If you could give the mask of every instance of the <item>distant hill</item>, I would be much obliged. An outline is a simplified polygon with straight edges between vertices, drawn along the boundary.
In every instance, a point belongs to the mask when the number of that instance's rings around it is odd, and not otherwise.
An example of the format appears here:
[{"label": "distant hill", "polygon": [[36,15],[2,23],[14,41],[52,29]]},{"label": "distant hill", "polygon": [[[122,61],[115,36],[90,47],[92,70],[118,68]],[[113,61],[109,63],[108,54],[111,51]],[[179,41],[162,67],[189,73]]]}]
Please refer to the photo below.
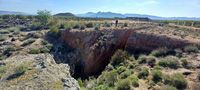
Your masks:
[{"label": "distant hill", "polygon": [[63,17],[77,17],[71,13],[57,13],[59,14],[55,14],[54,16]]},{"label": "distant hill", "polygon": [[23,13],[25,12],[20,12],[8,11],[0,11],[0,15],[30,15],[32,14]]},{"label": "distant hill", "polygon": [[200,18],[190,17],[162,17],[150,15],[136,14],[122,14],[118,13],[106,12],[99,12],[95,13],[91,12],[89,12],[85,14],[76,14],[77,17],[94,17],[107,18],[111,18],[118,17],[122,18],[131,17],[147,17],[154,20],[200,20]]}]

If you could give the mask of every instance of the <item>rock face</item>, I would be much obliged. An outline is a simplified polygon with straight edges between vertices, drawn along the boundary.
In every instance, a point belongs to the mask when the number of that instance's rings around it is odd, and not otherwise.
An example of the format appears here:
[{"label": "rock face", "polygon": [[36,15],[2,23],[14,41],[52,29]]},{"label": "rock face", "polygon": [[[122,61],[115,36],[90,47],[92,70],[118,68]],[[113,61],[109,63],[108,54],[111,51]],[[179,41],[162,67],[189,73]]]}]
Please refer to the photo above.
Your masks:
[{"label": "rock face", "polygon": [[[68,65],[69,64],[56,64],[53,58],[50,54],[39,54],[37,55],[28,55],[24,56],[20,55],[14,56],[5,60],[1,61],[0,67],[3,68],[3,66],[6,70],[6,73],[4,73],[0,80],[0,89],[3,90],[50,90],[80,90],[80,88],[77,81],[73,78],[71,76],[69,71],[70,69]],[[28,66],[28,70],[22,74],[18,75],[15,75],[15,68],[20,65],[24,65]]]},{"label": "rock face", "polygon": [[132,51],[138,49],[151,51],[152,50],[160,47],[175,48],[180,48],[184,46],[190,44],[185,41],[183,41],[176,39],[166,37],[162,36],[158,36],[149,34],[136,33],[136,30],[140,30],[148,27],[144,27],[142,28],[137,28],[125,30],[110,30],[90,31],[81,31],[77,32],[71,31],[63,31],[61,37],[62,35],[61,39],[64,40],[65,44],[77,50],[80,54],[79,58],[81,59],[79,63],[82,63],[82,73],[86,75],[87,76],[96,74],[105,68],[105,67],[109,62],[109,60],[113,54],[114,54],[117,49],[126,49]]}]

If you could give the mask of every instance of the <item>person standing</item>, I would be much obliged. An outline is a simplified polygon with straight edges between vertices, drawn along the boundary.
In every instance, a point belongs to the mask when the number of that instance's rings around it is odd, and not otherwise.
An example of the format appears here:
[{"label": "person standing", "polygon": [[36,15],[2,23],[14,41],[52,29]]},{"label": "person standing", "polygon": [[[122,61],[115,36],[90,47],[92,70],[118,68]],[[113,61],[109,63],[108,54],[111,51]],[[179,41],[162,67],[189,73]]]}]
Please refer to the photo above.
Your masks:
[{"label": "person standing", "polygon": [[118,23],[118,19],[116,19],[115,27],[117,27]]}]

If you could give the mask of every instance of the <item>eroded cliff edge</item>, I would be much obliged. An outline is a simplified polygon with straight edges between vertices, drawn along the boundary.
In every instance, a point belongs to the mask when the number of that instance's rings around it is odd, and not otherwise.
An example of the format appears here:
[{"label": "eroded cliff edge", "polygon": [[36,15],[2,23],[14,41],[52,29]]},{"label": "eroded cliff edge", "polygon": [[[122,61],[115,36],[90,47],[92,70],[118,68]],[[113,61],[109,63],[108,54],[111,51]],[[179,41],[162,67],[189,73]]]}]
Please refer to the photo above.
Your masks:
[{"label": "eroded cliff edge", "polygon": [[150,51],[157,48],[162,47],[166,47],[170,49],[179,48],[180,48],[192,43],[183,40],[172,38],[171,38],[164,36],[160,36],[149,34],[135,32],[138,30],[142,30],[147,28],[149,27],[142,27],[140,28],[129,29],[119,30],[117,29],[113,30],[109,30],[89,31],[62,31],[61,35],[61,39],[63,40],[65,44],[76,50],[79,54],[78,59],[79,65],[78,63],[79,68],[77,72],[80,72],[86,76],[94,75],[97,74],[102,71],[109,62],[109,60],[116,50],[121,49],[125,49],[129,51],[134,51],[139,50]]}]

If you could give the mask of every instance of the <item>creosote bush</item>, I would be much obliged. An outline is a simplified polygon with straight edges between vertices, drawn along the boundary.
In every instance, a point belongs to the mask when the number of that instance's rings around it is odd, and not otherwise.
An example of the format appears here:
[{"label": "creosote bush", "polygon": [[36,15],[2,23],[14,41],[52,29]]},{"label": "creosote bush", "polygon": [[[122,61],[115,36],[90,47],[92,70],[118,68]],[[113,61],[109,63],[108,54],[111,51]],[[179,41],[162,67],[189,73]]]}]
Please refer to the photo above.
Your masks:
[{"label": "creosote bush", "polygon": [[173,68],[177,68],[179,64],[178,58],[170,57],[165,57],[167,58],[160,59],[159,63],[158,63],[160,66]]},{"label": "creosote bush", "polygon": [[154,82],[158,82],[158,81],[162,80],[162,74],[161,70],[155,70],[152,72],[153,80]]},{"label": "creosote bush", "polygon": [[139,86],[138,77],[133,75],[131,75],[126,79],[129,79],[131,82],[133,86],[138,87]]},{"label": "creosote bush", "polygon": [[26,65],[22,64],[14,68],[15,74],[20,74],[26,72],[28,69],[28,65]]},{"label": "creosote bush", "polygon": [[35,39],[31,39],[26,41],[20,46],[26,46],[31,44],[35,42]]},{"label": "creosote bush", "polygon": [[123,79],[128,78],[126,77],[130,76],[131,72],[128,70],[120,74],[120,78]]},{"label": "creosote bush", "polygon": [[147,56],[146,55],[142,55],[139,57],[139,61],[138,61],[140,64],[148,62],[147,61]]},{"label": "creosote bush", "polygon": [[195,46],[186,46],[185,48],[184,46],[184,51],[189,53],[193,53],[191,52],[195,53],[199,52],[197,47]]},{"label": "creosote bush", "polygon": [[185,58],[181,59],[181,60],[183,64],[184,65],[188,65],[188,63],[187,59],[183,59]]},{"label": "creosote bush", "polygon": [[118,81],[116,85],[116,90],[131,90],[131,81],[128,79],[122,79]]},{"label": "creosote bush", "polygon": [[118,65],[122,62],[123,62],[127,59],[128,55],[129,54],[125,51],[121,50],[117,50],[113,56],[111,58],[111,63],[113,66],[117,66]]},{"label": "creosote bush", "polygon": [[149,65],[153,67],[156,63],[156,57],[152,56],[148,57],[148,61],[147,59],[148,65]]},{"label": "creosote bush", "polygon": [[51,26],[49,33],[51,36],[57,37],[59,33],[59,30],[57,26],[56,25],[52,25],[54,26]]},{"label": "creosote bush", "polygon": [[0,67],[0,79],[3,75],[4,74],[5,74],[7,70],[6,69],[5,67]]},{"label": "creosote bush", "polygon": [[152,55],[157,57],[162,56],[168,55],[167,54],[169,50],[166,48],[159,48],[157,49],[152,51],[151,53]]},{"label": "creosote bush", "polygon": [[149,74],[148,68],[146,68],[144,69],[138,73],[138,77],[141,78],[146,78]]},{"label": "creosote bush", "polygon": [[166,85],[164,86],[160,89],[158,90],[178,90],[178,89],[172,86]]},{"label": "creosote bush", "polygon": [[86,25],[87,28],[91,28],[95,25],[91,22],[90,22],[86,24]]}]

